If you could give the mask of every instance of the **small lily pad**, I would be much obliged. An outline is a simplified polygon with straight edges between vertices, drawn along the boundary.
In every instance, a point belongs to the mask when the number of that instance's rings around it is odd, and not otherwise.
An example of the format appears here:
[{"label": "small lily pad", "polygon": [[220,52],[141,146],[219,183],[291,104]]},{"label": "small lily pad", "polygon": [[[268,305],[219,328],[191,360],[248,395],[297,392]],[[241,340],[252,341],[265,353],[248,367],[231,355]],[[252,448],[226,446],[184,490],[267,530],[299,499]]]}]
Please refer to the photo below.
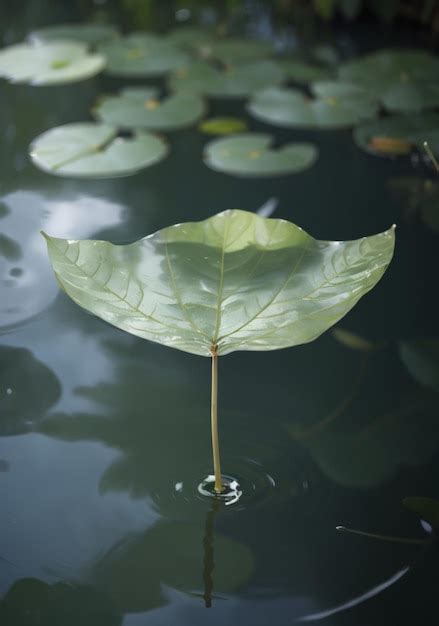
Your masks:
[{"label": "small lily pad", "polygon": [[402,115],[387,117],[371,122],[363,124],[354,129],[354,140],[359,147],[373,154],[387,156],[407,155],[413,148],[422,148],[424,141],[428,141],[431,148],[436,155],[439,151],[438,131],[439,125],[439,114],[431,112],[417,115]]},{"label": "small lily pad", "polygon": [[0,51],[0,76],[5,78],[12,82],[29,83],[33,85],[41,85],[60,84],[78,81],[92,77],[101,71],[105,65],[105,57],[100,54],[88,54],[87,44],[66,40],[58,40],[53,42],[38,44],[19,44],[7,47]]},{"label": "small lily pad", "polygon": [[357,93],[355,86],[350,91],[347,85],[342,86],[332,83],[326,83],[315,86],[317,98],[311,99],[298,90],[272,87],[256,93],[246,108],[249,113],[261,120],[275,125],[289,127],[330,128],[339,128],[353,125],[362,120],[373,117],[376,113],[378,107],[376,102],[363,93]]},{"label": "small lily pad", "polygon": [[240,133],[247,131],[248,129],[247,123],[242,119],[230,117],[218,117],[207,119],[201,122],[198,129],[205,134],[214,135],[226,135]]},{"label": "small lily pad", "polygon": [[253,62],[259,59],[263,59],[268,57],[275,52],[271,42],[255,40],[234,38],[226,38],[224,39],[211,42],[209,49],[206,52],[206,56],[214,58],[228,65],[234,65],[242,63],[248,63]]},{"label": "small lily pad", "polygon": [[205,147],[204,162],[212,169],[227,173],[245,177],[256,177],[285,175],[301,171],[311,166],[317,158],[317,149],[314,145],[307,143],[291,143],[275,149],[270,148],[273,141],[271,135],[255,133],[247,133],[219,139],[212,141]]},{"label": "small lily pad", "polygon": [[237,98],[243,98],[263,88],[280,84],[285,81],[285,75],[276,62],[272,61],[262,61],[258,63],[244,64],[231,68],[220,70],[207,63],[199,61],[177,71],[170,77],[169,85],[172,90],[201,94],[212,97]]},{"label": "small lily pad", "polygon": [[124,38],[119,39],[113,42],[103,44],[99,46],[99,50],[107,59],[106,72],[113,75],[133,77],[150,77],[159,76],[178,69],[189,62],[189,57],[185,52],[159,36],[145,33],[135,33]]},{"label": "small lily pad", "polygon": [[330,68],[303,60],[297,59],[285,59],[278,62],[290,81],[301,84],[307,84],[314,81],[318,81],[331,80],[334,76],[334,71]]},{"label": "small lily pad", "polygon": [[439,339],[418,339],[420,340],[401,341],[399,344],[400,357],[411,375],[416,381],[422,385],[433,389],[439,392]]},{"label": "small lily pad", "polygon": [[439,105],[439,86],[436,81],[439,74],[439,59],[427,52],[416,50],[387,49],[378,51],[343,64],[339,67],[339,78],[362,85],[378,98],[389,111],[398,112],[414,112],[429,108],[433,108]]},{"label": "small lily pad", "polygon": [[30,146],[30,155],[35,165],[39,168],[54,175],[81,178],[98,178],[128,175],[154,164],[163,159],[167,153],[167,145],[160,137],[144,132],[138,132],[130,138],[118,137],[116,127],[86,122],[69,124],[54,128],[37,137]]},{"label": "small lily pad", "polygon": [[120,128],[132,128],[162,130],[172,130],[192,125],[205,114],[205,105],[201,97],[196,94],[182,93],[174,94],[163,100],[158,99],[158,90],[149,88],[125,88],[116,96],[109,96],[101,98],[93,112],[101,122]]},{"label": "small lily pad", "polygon": [[89,45],[95,45],[117,38],[119,35],[118,31],[114,26],[109,24],[89,23],[74,23],[70,24],[61,24],[48,26],[31,32],[29,36],[30,42],[46,42],[61,39],[65,39],[83,42]]}]

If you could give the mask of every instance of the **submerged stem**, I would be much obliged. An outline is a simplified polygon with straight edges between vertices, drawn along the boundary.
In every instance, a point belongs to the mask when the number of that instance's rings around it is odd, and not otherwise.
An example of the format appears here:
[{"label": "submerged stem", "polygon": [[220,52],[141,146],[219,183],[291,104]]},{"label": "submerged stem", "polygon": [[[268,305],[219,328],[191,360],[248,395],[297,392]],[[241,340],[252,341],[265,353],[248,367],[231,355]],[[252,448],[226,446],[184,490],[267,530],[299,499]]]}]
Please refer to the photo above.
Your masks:
[{"label": "submerged stem", "polygon": [[211,423],[212,445],[213,454],[214,472],[215,479],[214,488],[215,492],[220,493],[224,490],[223,489],[221,474],[221,469],[219,443],[218,430],[218,356],[216,346],[213,346],[211,351],[212,357],[212,375],[211,398]]}]

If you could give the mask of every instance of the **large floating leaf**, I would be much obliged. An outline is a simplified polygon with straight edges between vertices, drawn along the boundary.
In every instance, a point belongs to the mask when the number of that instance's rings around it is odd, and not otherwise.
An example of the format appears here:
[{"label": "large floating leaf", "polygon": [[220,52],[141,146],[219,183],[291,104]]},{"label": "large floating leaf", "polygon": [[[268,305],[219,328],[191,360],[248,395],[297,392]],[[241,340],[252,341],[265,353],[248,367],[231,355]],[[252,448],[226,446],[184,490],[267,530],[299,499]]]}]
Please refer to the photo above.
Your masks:
[{"label": "large floating leaf", "polygon": [[423,109],[439,106],[439,87],[437,80],[439,73],[439,59],[424,51],[391,49],[382,50],[348,62],[342,65],[339,70],[339,75],[341,79],[361,84],[379,99],[388,110],[398,112],[419,111]]},{"label": "large floating leaf", "polygon": [[216,118],[210,118],[205,120],[200,123],[199,128],[200,131],[206,134],[213,135],[225,135],[234,134],[247,131],[248,129],[247,123],[242,119],[230,117],[218,117]]},{"label": "large floating leaf", "polygon": [[205,56],[209,56],[221,61],[226,64],[231,65],[251,62],[268,57],[274,50],[272,43],[265,41],[251,40],[243,38],[227,38],[225,39],[212,42],[206,52]]},{"label": "large floating leaf", "polygon": [[162,75],[175,70],[188,63],[189,59],[188,55],[180,49],[163,39],[155,35],[143,33],[136,33],[123,38],[99,46],[99,51],[106,56],[107,60],[106,72],[116,75],[132,77],[150,77]]},{"label": "large floating leaf", "polygon": [[171,226],[130,245],[118,246],[102,241],[76,241],[53,238],[46,235],[50,258],[59,283],[76,303],[117,327],[137,336],[201,356],[210,356],[213,346],[222,355],[238,350],[273,350],[312,341],[347,313],[380,279],[393,256],[394,230],[348,242],[318,242],[294,224],[283,220],[265,218],[243,211],[234,210],[221,213],[204,221]]},{"label": "large floating leaf", "polygon": [[93,112],[104,123],[121,128],[137,128],[163,130],[170,130],[192,125],[205,114],[205,106],[203,100],[196,94],[175,94],[161,101],[157,98],[158,90],[149,88],[125,88],[116,96],[109,96],[101,98]]},{"label": "large floating leaf", "polygon": [[401,358],[410,373],[416,381],[425,386],[433,389],[439,392],[439,339],[419,339],[421,340],[400,341],[399,348]]},{"label": "large floating leaf", "polygon": [[169,81],[169,86],[174,90],[202,94],[213,97],[238,98],[243,98],[263,88],[279,84],[285,80],[285,75],[276,62],[272,61],[264,61],[239,65],[235,67],[220,70],[207,63],[199,61],[179,70],[172,75]]},{"label": "large floating leaf", "polygon": [[185,26],[177,28],[169,32],[166,37],[172,44],[186,48],[198,52],[201,56],[210,54],[210,47],[214,38],[215,38],[213,34],[207,30],[201,28]]},{"label": "large floating leaf", "polygon": [[335,128],[351,126],[365,119],[373,117],[377,111],[377,102],[373,100],[356,87],[334,83],[323,83],[315,85],[316,99],[310,99],[298,90],[272,87],[256,93],[246,108],[254,116],[266,122],[276,125],[290,127]]},{"label": "large floating leaf", "polygon": [[110,24],[88,23],[74,23],[72,24],[61,24],[48,26],[31,32],[29,39],[33,42],[45,42],[60,39],[66,39],[78,41],[91,45],[99,44],[118,37],[118,32],[116,28]]},{"label": "large floating leaf", "polygon": [[88,54],[86,44],[65,40],[57,40],[52,42],[39,44],[19,44],[8,47],[0,51],[0,75],[12,82],[23,82],[35,85],[44,85],[68,83],[83,80],[95,75],[105,67],[105,57],[100,54]]},{"label": "large floating leaf", "polygon": [[83,178],[96,178],[129,175],[147,167],[163,159],[167,153],[167,145],[160,137],[144,132],[138,132],[133,137],[123,138],[118,136],[116,128],[102,124],[86,123],[69,124],[54,128],[42,134],[33,141],[30,147],[30,155],[35,165],[41,169],[53,175]]},{"label": "large floating leaf", "polygon": [[333,70],[327,67],[299,59],[285,59],[278,62],[288,78],[294,82],[302,84],[307,84],[314,81],[329,80],[334,76]]},{"label": "large floating leaf", "polygon": [[439,113],[425,113],[421,115],[402,115],[390,117],[385,117],[379,120],[363,124],[354,129],[354,139],[358,146],[365,150],[374,154],[387,155],[407,154],[411,148],[422,148],[424,142],[428,141],[430,147],[435,154],[439,154]]},{"label": "large floating leaf", "polygon": [[310,167],[315,161],[317,157],[317,150],[314,145],[307,143],[290,143],[275,149],[270,147],[273,139],[270,135],[257,133],[245,133],[215,140],[206,145],[204,156],[205,163],[212,169],[239,176],[251,177],[274,176],[290,174]]}]

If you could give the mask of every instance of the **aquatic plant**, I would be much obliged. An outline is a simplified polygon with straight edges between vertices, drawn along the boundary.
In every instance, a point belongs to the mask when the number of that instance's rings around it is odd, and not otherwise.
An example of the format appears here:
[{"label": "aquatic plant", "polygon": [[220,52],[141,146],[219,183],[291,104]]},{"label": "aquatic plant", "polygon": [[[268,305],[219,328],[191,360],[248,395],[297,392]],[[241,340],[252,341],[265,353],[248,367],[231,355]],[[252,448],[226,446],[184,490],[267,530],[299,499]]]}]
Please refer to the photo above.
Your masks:
[{"label": "aquatic plant", "polygon": [[244,211],[230,210],[216,215],[204,221],[174,225],[129,245],[119,246],[102,241],[75,241],[46,237],[50,259],[59,284],[77,304],[117,327],[139,337],[194,354],[212,358],[211,423],[215,480],[212,486],[218,495],[223,492],[218,433],[218,358],[237,350],[273,350],[310,342],[343,317],[380,279],[392,258],[394,246],[394,229],[372,236],[345,242],[327,242],[315,240],[296,225],[284,220],[264,218]]}]

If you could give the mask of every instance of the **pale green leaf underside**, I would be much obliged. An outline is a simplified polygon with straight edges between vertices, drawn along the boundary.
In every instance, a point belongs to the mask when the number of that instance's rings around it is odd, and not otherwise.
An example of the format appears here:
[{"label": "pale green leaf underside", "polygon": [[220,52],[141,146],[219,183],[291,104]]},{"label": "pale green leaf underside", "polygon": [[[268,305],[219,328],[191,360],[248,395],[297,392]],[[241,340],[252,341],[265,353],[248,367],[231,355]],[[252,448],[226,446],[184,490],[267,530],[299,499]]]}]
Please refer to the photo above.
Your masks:
[{"label": "pale green leaf underside", "polygon": [[233,210],[221,213],[201,222],[179,224],[162,230],[130,245],[120,246],[100,241],[70,241],[46,236],[49,254],[56,276],[61,286],[76,303],[115,326],[134,335],[197,355],[209,356],[214,345],[221,356],[237,350],[275,350],[312,341],[346,314],[380,279],[392,257],[394,245],[394,230],[348,242],[318,242],[295,225],[284,220],[264,218],[249,212]]}]

